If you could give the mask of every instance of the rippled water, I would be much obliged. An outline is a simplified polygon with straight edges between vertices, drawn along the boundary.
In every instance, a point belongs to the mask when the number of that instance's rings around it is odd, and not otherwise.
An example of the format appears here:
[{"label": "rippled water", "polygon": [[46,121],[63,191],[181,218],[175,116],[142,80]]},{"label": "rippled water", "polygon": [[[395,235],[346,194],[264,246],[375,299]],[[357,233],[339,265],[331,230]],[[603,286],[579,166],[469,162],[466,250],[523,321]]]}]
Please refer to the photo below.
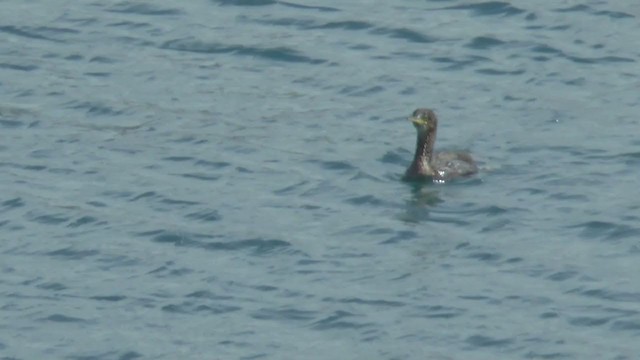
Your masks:
[{"label": "rippled water", "polygon": [[[0,5],[0,359],[636,359],[640,351],[640,205],[638,201],[640,74],[640,6],[630,1],[478,1],[462,0],[375,2],[243,0],[81,2],[5,0]],[[473,179],[445,185],[412,186],[399,180],[412,155],[415,133],[406,118],[416,107],[433,107],[440,114],[439,148],[469,148],[482,163],[483,171]]]}]

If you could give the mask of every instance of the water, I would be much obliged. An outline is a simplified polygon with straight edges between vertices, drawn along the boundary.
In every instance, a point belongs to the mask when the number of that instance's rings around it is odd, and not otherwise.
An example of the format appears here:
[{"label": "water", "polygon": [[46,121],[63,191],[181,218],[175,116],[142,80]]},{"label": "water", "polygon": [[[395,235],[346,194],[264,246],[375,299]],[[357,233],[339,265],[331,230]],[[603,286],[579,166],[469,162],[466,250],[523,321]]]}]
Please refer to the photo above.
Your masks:
[{"label": "water", "polygon": [[[640,45],[640,7],[632,2],[578,1],[496,1],[300,2],[264,0],[75,2],[7,0],[0,4],[0,359],[636,359],[640,350],[640,208],[638,204]],[[415,133],[406,118],[417,107],[433,107],[441,117],[437,147],[470,149],[484,169],[473,179],[440,186],[412,186],[399,181],[412,156]]]}]

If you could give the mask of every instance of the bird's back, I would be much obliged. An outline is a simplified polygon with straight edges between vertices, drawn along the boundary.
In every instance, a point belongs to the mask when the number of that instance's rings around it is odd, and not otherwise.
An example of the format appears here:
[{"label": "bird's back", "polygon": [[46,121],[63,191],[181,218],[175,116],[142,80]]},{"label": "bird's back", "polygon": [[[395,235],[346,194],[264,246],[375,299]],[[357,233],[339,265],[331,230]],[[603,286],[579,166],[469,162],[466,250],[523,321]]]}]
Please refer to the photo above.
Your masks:
[{"label": "bird's back", "polygon": [[447,180],[458,177],[470,176],[478,172],[478,166],[468,152],[439,152],[436,153],[432,162],[432,167],[440,176],[443,180]]}]

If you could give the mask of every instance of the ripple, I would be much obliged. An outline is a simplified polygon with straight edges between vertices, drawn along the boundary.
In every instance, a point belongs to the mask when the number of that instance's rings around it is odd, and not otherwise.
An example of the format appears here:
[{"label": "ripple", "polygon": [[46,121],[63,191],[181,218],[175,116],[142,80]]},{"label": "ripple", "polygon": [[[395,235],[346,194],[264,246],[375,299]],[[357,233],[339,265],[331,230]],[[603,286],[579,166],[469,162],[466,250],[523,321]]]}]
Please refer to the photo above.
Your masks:
[{"label": "ripple", "polygon": [[291,244],[285,241],[273,239],[269,240],[261,239],[249,239],[233,242],[235,243],[226,243],[210,244],[206,247],[209,249],[222,250],[238,250],[250,248],[254,251],[255,254],[263,255],[286,248],[290,248]]},{"label": "ripple", "polygon": [[112,295],[108,296],[94,296],[90,297],[91,299],[100,301],[117,302],[124,300],[128,297],[120,295],[119,295]]},{"label": "ripple", "polygon": [[383,206],[388,206],[392,204],[390,202],[372,195],[365,195],[363,196],[352,197],[345,200],[345,202],[350,204],[357,205]]},{"label": "ripple", "polygon": [[485,69],[480,69],[474,70],[478,73],[486,75],[519,75],[525,73],[525,71],[523,70],[515,70],[511,71],[503,70],[492,69],[484,68]]},{"label": "ripple", "polygon": [[481,50],[485,50],[505,44],[505,41],[500,40],[493,37],[481,36],[474,38],[465,46],[471,48]]},{"label": "ripple", "polygon": [[[23,127],[24,125],[24,123],[20,121],[16,120],[10,120],[0,119],[0,126],[1,126],[5,128],[14,128]],[[2,67],[1,63],[0,66],[1,67]]]},{"label": "ripple", "polygon": [[575,326],[590,327],[599,326],[605,324],[611,320],[610,318],[604,318],[584,317],[577,317],[569,319],[568,323]]},{"label": "ripple", "polygon": [[615,321],[611,326],[612,330],[617,331],[632,331],[636,333],[640,333],[640,321],[619,320],[621,321]]},{"label": "ripple", "polygon": [[118,360],[132,360],[140,358],[144,357],[143,356],[142,354],[135,351],[127,351],[118,357]]},{"label": "ripple", "polygon": [[407,305],[399,301],[378,300],[369,300],[358,298],[344,298],[340,299],[332,298],[324,298],[321,300],[326,302],[343,303],[348,303],[366,305],[370,306],[393,307],[401,307]]},{"label": "ripple", "polygon": [[122,13],[145,15],[161,16],[174,15],[180,15],[184,13],[182,10],[175,8],[162,8],[158,6],[154,5],[146,4],[140,4],[125,2],[126,3],[121,3],[108,10],[109,12]]},{"label": "ripple", "polygon": [[623,224],[619,224],[602,221],[590,221],[588,222],[570,226],[567,228],[577,229],[581,229],[580,236],[586,239],[596,239],[598,238],[609,241],[614,240],[618,240],[630,237],[637,237],[640,233],[640,229]]},{"label": "ripple", "polygon": [[244,6],[261,6],[274,5],[280,2],[277,0],[211,0],[221,5]]},{"label": "ripple", "polygon": [[[69,227],[75,228],[94,223],[95,223],[99,220],[97,218],[90,216],[84,216],[67,225]],[[106,222],[102,222],[99,224],[106,224]]]},{"label": "ripple", "polygon": [[305,5],[283,1],[277,0],[211,0],[217,3],[224,6],[260,6],[279,5],[298,9],[309,10],[314,10],[324,12],[337,12],[341,10],[333,7],[319,6]]},{"label": "ripple", "polygon": [[201,160],[197,160],[195,163],[196,166],[201,166],[210,168],[215,169],[219,169],[231,166],[231,163],[222,161],[217,161]]},{"label": "ripple", "polygon": [[467,10],[472,11],[475,15],[480,16],[503,15],[507,16],[511,16],[519,14],[526,12],[525,11],[510,4],[506,2],[492,1],[488,1],[490,2],[485,2],[470,4],[459,5],[443,8],[449,10]]},{"label": "ripple", "polygon": [[189,219],[198,220],[203,222],[207,222],[218,221],[222,219],[222,216],[215,210],[204,210],[200,211],[188,214],[185,217]]},{"label": "ripple", "polygon": [[206,250],[215,251],[237,251],[252,250],[254,255],[265,255],[277,251],[282,251],[286,249],[291,249],[291,243],[282,240],[272,239],[260,239],[260,238],[241,240],[219,241],[205,241],[199,239],[212,239],[216,236],[197,234],[176,233],[165,231],[154,231],[152,232],[140,233],[139,236],[152,236],[153,241],[159,243],[169,243],[176,246],[201,248]]},{"label": "ripple", "polygon": [[110,116],[108,117],[124,115],[128,113],[126,109],[117,109],[109,105],[102,103],[98,102],[82,101],[72,101],[64,105],[67,107],[72,109],[81,110],[86,110],[87,115],[98,116]]},{"label": "ripple", "polygon": [[21,197],[12,199],[1,202],[0,206],[2,206],[2,211],[11,210],[23,207],[25,204]]},{"label": "ripple", "polygon": [[143,355],[135,351],[128,351],[124,352],[116,351],[109,351],[107,352],[99,353],[94,355],[90,354],[86,355],[72,355],[67,357],[67,359],[72,360],[102,360],[106,359],[129,360],[134,360],[143,357]]},{"label": "ripple", "polygon": [[219,54],[228,54],[254,57],[272,61],[277,61],[297,63],[314,64],[316,65],[328,62],[323,59],[316,59],[302,55],[298,51],[285,47],[263,48],[239,45],[226,45],[215,43],[207,43],[202,41],[191,39],[179,39],[167,41],[159,47],[163,49],[198,53]]},{"label": "ripple", "polygon": [[182,207],[190,207],[201,204],[200,202],[188,200],[176,199],[169,198],[157,193],[154,191],[148,191],[134,196],[128,201],[133,202],[137,202],[142,200],[153,203],[161,205],[168,205],[172,209]]},{"label": "ripple", "polygon": [[43,165],[32,165],[20,164],[14,163],[0,162],[0,167],[5,166],[13,168],[39,172],[47,169],[47,167]]},{"label": "ripple", "polygon": [[620,159],[624,159],[624,163],[627,165],[634,166],[640,165],[640,152],[634,152],[630,153],[625,153],[617,155],[614,157]]},{"label": "ripple", "polygon": [[59,283],[45,283],[37,285],[37,288],[45,290],[57,292],[60,291],[67,289],[68,288],[64,285]]},{"label": "ripple", "polygon": [[354,31],[357,30],[365,30],[374,27],[374,25],[368,22],[362,21],[336,21],[332,22],[328,22],[324,24],[315,26],[312,28],[323,29],[338,29]]},{"label": "ripple", "polygon": [[347,321],[346,319],[355,317],[356,316],[348,312],[342,311],[336,311],[331,315],[317,322],[313,323],[312,328],[318,330],[341,329],[341,330],[348,329],[358,329],[372,325],[370,324],[360,323],[353,321]]},{"label": "ripple", "polygon": [[214,181],[220,179],[221,176],[217,175],[213,175],[204,173],[194,172],[189,173],[175,174],[174,174],[185,178],[198,180],[205,181]]},{"label": "ripple", "polygon": [[622,302],[631,302],[640,303],[640,293],[626,292],[616,292],[604,289],[586,289],[582,288],[573,289],[567,292],[570,293],[576,293],[580,294],[584,296],[598,298],[606,300]]},{"label": "ripple", "polygon": [[530,48],[531,51],[537,53],[549,54],[553,54],[558,55],[563,54],[563,52],[548,45],[544,44],[539,44]]},{"label": "ripple", "polygon": [[445,57],[434,57],[430,58],[433,62],[449,65],[442,70],[453,71],[462,70],[480,63],[491,61],[488,58],[474,55],[468,55],[459,58]]},{"label": "ripple", "polygon": [[547,279],[554,281],[564,281],[569,279],[574,278],[579,275],[579,273],[575,271],[560,271],[562,272],[557,272],[552,274],[547,277]]},{"label": "ripple", "polygon": [[291,185],[288,185],[282,188],[274,190],[273,193],[277,195],[289,195],[297,193],[305,189],[308,184],[309,186],[310,182],[305,180],[303,181],[297,182]]},{"label": "ripple", "polygon": [[43,224],[51,225],[55,225],[59,224],[64,223],[70,220],[70,217],[60,214],[52,214],[36,215],[30,212],[28,215],[29,220],[35,222]]},{"label": "ripple", "polygon": [[[146,28],[151,27],[151,24],[145,22],[125,21],[118,21],[120,22],[110,23],[109,26],[116,27],[122,27],[133,30],[142,28]],[[148,43],[151,44],[151,42]]]},{"label": "ripple", "polygon": [[[563,51],[545,44],[536,44],[530,48],[531,52],[547,55],[555,55],[556,57],[565,59],[576,63],[585,64],[595,64],[618,63],[636,63],[635,59],[616,56],[612,56],[594,57],[592,58],[570,55]],[[535,56],[533,60],[540,61],[546,61],[550,60],[550,57],[546,56]],[[575,149],[570,151],[576,151]]]},{"label": "ripple", "polygon": [[418,311],[411,316],[414,316],[439,319],[437,318],[446,319],[450,319],[458,317],[462,315],[467,312],[466,310],[459,308],[437,305],[431,306],[418,306],[417,309]]},{"label": "ripple", "polygon": [[218,295],[210,291],[206,290],[201,290],[203,291],[198,291],[191,293],[185,296],[188,297],[199,298],[213,300],[232,300],[233,298],[232,296],[224,295]]},{"label": "ripple", "polygon": [[77,34],[81,32],[72,29],[68,29],[45,27],[33,27],[23,26],[19,27],[13,26],[0,26],[0,32],[4,32],[13,35],[27,38],[32,39],[42,40],[61,43],[65,41],[56,39],[43,35],[43,33],[50,34],[56,33],[61,34]]},{"label": "ripple", "polygon": [[190,314],[205,313],[217,315],[227,313],[238,311],[242,309],[241,307],[237,306],[218,304],[205,305],[187,301],[179,304],[171,304],[163,306],[162,310],[170,313],[185,314]]},{"label": "ripple", "polygon": [[277,1],[278,4],[288,7],[299,9],[311,10],[315,10],[323,12],[337,12],[341,11],[337,8],[324,6],[315,6],[298,4],[284,1]]},{"label": "ripple", "polygon": [[342,94],[356,97],[360,97],[367,96],[377,93],[384,92],[385,88],[377,85],[365,88],[358,86],[353,86],[349,85],[351,86],[347,86],[340,90],[340,94]]},{"label": "ripple", "polygon": [[575,357],[571,354],[567,353],[554,352],[548,353],[544,353],[536,351],[531,351],[526,354],[525,358],[528,359],[571,359]]},{"label": "ripple", "polygon": [[485,262],[496,262],[502,258],[502,255],[498,254],[499,253],[483,252],[478,252],[467,255],[467,258],[479,260]]},{"label": "ripple", "polygon": [[[0,63],[0,69],[4,69],[15,70],[21,71],[30,72],[34,70],[39,69],[39,67],[34,65],[18,64]],[[5,125],[10,122],[4,120],[0,120],[0,125]]]},{"label": "ripple", "polygon": [[513,339],[497,339],[482,335],[475,335],[468,337],[465,341],[474,347],[504,347],[513,343]]},{"label": "ripple", "polygon": [[406,155],[410,153],[402,148],[398,148],[392,151],[387,151],[379,160],[380,162],[390,164],[398,164],[407,165],[408,163],[406,159]]},{"label": "ripple", "polygon": [[185,156],[171,156],[169,157],[165,157],[160,160],[162,160],[176,162],[193,161],[194,159],[193,157]]},{"label": "ripple", "polygon": [[40,320],[43,321],[57,322],[66,323],[71,323],[86,322],[86,320],[80,318],[74,317],[69,316],[61,314],[54,314]]},{"label": "ripple", "polygon": [[358,168],[344,161],[329,161],[315,160],[311,160],[308,162],[321,165],[321,167],[328,170],[347,171],[354,171]]},{"label": "ripple", "polygon": [[569,12],[581,12],[590,14],[598,16],[605,16],[614,19],[631,18],[635,18],[635,16],[624,12],[610,11],[604,10],[598,11],[586,5],[576,5],[571,7],[565,8],[555,9],[554,11],[562,13]]},{"label": "ripple", "polygon": [[156,46],[156,43],[152,41],[140,39],[140,38],[128,36],[118,36],[116,39],[117,41],[127,45],[135,46],[140,47],[147,47]]},{"label": "ripple", "polygon": [[253,22],[265,25],[274,26],[281,26],[294,27],[298,29],[305,30],[316,28],[320,28],[320,27],[315,20],[308,19],[290,18],[264,19],[253,19],[245,17],[241,17],[242,20],[249,22]]},{"label": "ripple", "polygon": [[556,312],[545,312],[539,315],[541,316],[538,316],[542,319],[554,319],[559,317],[559,314]]},{"label": "ripple", "polygon": [[88,257],[92,257],[98,255],[100,251],[94,250],[77,250],[70,247],[65,248],[53,251],[47,253],[47,255],[54,257],[58,257],[73,260],[80,260]]},{"label": "ripple", "polygon": [[273,320],[296,321],[306,321],[311,320],[316,317],[317,312],[313,311],[299,310],[290,308],[286,308],[266,309],[264,308],[257,311],[253,312],[250,316],[255,319],[264,320]]},{"label": "ripple", "polygon": [[381,242],[381,244],[396,244],[402,242],[421,238],[424,235],[418,233],[414,231],[401,231],[399,232],[393,236]]},{"label": "ripple", "polygon": [[575,56],[565,55],[566,58],[576,63],[593,64],[616,63],[635,63],[636,61],[635,59],[616,56],[608,56],[595,58],[591,58],[581,57]]},{"label": "ripple", "polygon": [[427,36],[416,31],[405,28],[377,28],[371,31],[372,34],[381,35],[387,35],[392,38],[404,40],[415,43],[419,43],[423,44],[430,43],[437,41],[437,39],[432,37]]}]

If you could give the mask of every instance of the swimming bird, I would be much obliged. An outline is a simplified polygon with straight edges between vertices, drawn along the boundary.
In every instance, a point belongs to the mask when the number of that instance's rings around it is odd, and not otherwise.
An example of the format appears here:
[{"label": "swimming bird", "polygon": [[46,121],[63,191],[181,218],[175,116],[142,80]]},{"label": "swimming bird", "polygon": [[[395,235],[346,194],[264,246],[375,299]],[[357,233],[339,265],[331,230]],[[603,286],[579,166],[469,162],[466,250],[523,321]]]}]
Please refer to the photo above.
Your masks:
[{"label": "swimming bird", "polygon": [[442,152],[434,153],[434,147],[436,136],[438,119],[433,110],[425,108],[420,108],[415,110],[409,119],[413,124],[417,131],[417,141],[415,155],[412,163],[406,171],[403,179],[406,181],[432,181],[437,183],[441,183],[456,178],[469,176],[478,172],[478,167],[472,157],[468,152]]}]

